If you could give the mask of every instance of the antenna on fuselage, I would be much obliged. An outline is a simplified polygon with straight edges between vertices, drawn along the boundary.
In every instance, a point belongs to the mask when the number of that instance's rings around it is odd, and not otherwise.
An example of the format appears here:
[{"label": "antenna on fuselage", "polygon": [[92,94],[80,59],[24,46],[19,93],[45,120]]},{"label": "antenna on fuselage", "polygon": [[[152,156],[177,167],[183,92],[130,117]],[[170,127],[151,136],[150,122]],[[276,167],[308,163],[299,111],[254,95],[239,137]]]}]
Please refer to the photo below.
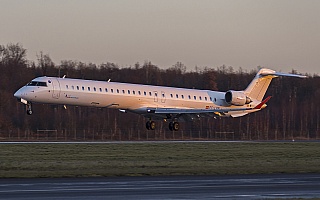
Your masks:
[{"label": "antenna on fuselage", "polygon": [[109,78],[107,82],[110,82],[112,80],[110,79]]},{"label": "antenna on fuselage", "polygon": [[65,74],[62,78],[64,79],[66,76]]}]

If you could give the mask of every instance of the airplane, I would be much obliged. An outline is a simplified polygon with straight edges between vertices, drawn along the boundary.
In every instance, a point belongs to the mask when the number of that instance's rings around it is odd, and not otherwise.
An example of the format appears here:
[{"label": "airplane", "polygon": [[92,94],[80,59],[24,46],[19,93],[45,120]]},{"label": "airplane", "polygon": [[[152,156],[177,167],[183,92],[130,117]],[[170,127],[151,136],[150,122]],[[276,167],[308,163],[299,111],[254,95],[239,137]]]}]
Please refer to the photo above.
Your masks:
[{"label": "airplane", "polygon": [[229,90],[227,92],[169,87],[137,84],[122,83],[106,81],[98,81],[77,79],[52,77],[39,77],[34,79],[26,85],[20,88],[14,95],[20,102],[26,105],[26,110],[28,115],[32,115],[32,103],[58,104],[63,105],[66,109],[66,105],[85,106],[104,108],[113,108],[125,113],[130,112],[140,114],[147,118],[146,127],[149,130],[155,130],[156,126],[155,120],[159,120],[169,121],[169,129],[172,131],[179,131],[179,121],[186,121],[204,117],[240,117],[264,109],[271,96],[263,100],[263,98],[270,84],[272,79],[281,76],[306,78],[306,76],[295,74],[282,73],[266,68],[261,68],[246,89],[241,91]]}]

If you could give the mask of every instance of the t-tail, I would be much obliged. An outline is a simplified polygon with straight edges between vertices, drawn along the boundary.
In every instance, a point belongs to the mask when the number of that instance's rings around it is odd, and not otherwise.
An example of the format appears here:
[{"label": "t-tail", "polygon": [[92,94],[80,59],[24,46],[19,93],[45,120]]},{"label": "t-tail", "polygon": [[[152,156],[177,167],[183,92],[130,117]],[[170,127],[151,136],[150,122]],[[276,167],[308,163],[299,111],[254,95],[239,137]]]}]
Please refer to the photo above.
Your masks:
[{"label": "t-tail", "polygon": [[[295,77],[302,78],[306,78],[306,76],[294,74],[282,73],[269,69],[263,68],[258,71],[258,72],[246,89],[242,91],[238,91],[230,90],[225,93],[225,100],[229,105],[238,106],[243,106],[247,104],[250,104],[254,106],[250,112],[256,112],[254,111],[260,110],[266,107],[266,103],[270,100],[271,96],[270,96],[263,100],[266,92],[273,78],[281,76]],[[237,111],[230,114],[233,117],[238,117],[243,116],[249,113],[249,112],[246,108],[246,111]]]},{"label": "t-tail", "polygon": [[306,78],[306,76],[294,74],[283,73],[277,72],[273,70],[264,68],[260,69],[252,81],[244,91],[244,92],[246,95],[248,97],[253,100],[256,100],[261,102],[273,78],[279,77],[280,76],[297,77],[302,78]]}]

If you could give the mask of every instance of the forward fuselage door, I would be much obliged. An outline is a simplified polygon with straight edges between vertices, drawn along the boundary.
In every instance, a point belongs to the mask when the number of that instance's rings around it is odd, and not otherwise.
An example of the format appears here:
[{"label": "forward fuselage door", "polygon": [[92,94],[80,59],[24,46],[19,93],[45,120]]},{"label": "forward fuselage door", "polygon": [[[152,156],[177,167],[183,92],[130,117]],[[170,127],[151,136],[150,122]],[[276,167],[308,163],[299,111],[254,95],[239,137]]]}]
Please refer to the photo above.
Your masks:
[{"label": "forward fuselage door", "polygon": [[53,78],[51,79],[53,88],[52,97],[56,99],[59,99],[60,97],[61,89],[59,80],[57,78]]}]

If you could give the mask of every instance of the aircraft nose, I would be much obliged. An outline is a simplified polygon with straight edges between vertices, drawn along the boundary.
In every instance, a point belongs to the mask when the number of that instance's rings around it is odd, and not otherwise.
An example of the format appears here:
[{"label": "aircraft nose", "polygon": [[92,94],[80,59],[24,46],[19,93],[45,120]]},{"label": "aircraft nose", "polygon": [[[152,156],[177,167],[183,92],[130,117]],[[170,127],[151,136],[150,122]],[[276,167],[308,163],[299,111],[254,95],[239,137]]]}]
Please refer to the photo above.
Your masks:
[{"label": "aircraft nose", "polygon": [[21,89],[20,89],[14,93],[14,97],[18,98],[22,98],[22,96]]},{"label": "aircraft nose", "polygon": [[18,92],[18,91],[14,93],[14,97],[19,98],[21,98],[19,93]]}]

